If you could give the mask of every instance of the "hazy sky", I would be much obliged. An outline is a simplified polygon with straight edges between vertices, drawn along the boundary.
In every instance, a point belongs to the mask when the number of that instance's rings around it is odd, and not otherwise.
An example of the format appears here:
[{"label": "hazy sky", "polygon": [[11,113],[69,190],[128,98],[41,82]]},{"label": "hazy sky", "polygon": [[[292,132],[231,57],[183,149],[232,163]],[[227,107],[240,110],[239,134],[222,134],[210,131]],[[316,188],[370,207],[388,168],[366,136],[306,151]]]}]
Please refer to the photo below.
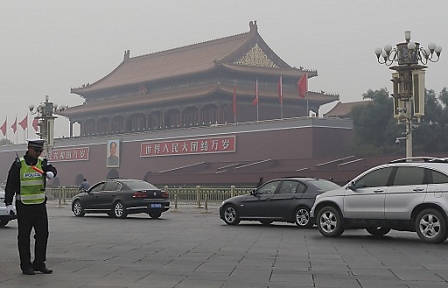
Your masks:
[{"label": "hazy sky", "polygon": [[[109,73],[121,63],[125,50],[130,50],[133,57],[250,31],[248,21],[257,20],[259,33],[276,54],[291,66],[317,69],[319,76],[309,80],[309,90],[340,94],[340,102],[360,101],[368,89],[379,89],[385,87],[391,92],[391,71],[384,65],[377,64],[374,52],[375,48],[404,42],[404,30],[412,31],[412,39],[426,47],[432,41],[444,48],[439,62],[429,64],[426,75],[426,87],[439,93],[448,83],[446,73],[448,58],[448,40],[446,28],[448,1],[420,0],[375,1],[353,0],[324,0],[320,1],[286,0],[279,1],[231,0],[222,1],[212,0],[101,0],[24,0],[20,1],[2,1],[0,13],[0,95],[4,101],[0,108],[0,126],[8,116],[8,139],[14,142],[24,142],[26,135],[20,126],[15,136],[10,128],[16,116],[21,120],[26,116],[30,104],[38,105],[48,94],[52,102],[73,106],[81,104],[83,100],[78,96],[70,93],[70,88],[97,81]],[[69,136],[69,122],[59,117],[56,121],[56,136]],[[29,136],[36,136],[30,128]]]}]

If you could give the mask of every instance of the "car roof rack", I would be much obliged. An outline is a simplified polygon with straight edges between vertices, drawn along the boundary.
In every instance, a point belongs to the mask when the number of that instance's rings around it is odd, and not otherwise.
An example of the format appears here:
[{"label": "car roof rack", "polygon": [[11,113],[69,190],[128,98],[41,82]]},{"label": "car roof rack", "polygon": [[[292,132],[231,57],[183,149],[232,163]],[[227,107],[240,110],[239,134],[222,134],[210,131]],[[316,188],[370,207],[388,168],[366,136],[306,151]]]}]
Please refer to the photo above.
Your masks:
[{"label": "car roof rack", "polygon": [[442,163],[448,163],[448,158],[427,157],[409,157],[407,158],[402,158],[390,161],[389,163],[396,163],[415,162],[423,162]]},{"label": "car roof rack", "polygon": [[448,163],[448,158],[437,158],[433,159],[431,159],[427,162],[442,163]]}]

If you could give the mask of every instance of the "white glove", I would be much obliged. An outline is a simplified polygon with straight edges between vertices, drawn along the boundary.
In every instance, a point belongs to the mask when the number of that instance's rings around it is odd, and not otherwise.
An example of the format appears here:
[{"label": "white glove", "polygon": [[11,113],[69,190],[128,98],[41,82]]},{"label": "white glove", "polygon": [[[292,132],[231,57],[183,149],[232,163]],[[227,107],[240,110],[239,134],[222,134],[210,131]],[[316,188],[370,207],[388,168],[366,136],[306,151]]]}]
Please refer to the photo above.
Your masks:
[{"label": "white glove", "polygon": [[14,205],[7,205],[6,208],[7,214],[10,215],[12,210],[12,213],[13,211],[15,215],[16,212],[13,206]]},{"label": "white glove", "polygon": [[54,173],[50,171],[49,171],[45,173],[47,174],[46,175],[47,179],[51,179],[50,180],[54,178]]}]

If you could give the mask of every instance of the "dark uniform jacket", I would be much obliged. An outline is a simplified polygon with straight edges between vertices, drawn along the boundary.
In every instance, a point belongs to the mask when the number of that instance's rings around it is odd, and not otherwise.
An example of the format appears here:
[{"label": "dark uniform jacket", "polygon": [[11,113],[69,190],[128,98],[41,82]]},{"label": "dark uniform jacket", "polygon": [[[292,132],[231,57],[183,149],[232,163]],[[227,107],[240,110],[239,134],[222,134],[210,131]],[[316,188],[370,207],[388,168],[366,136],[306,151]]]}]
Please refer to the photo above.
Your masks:
[{"label": "dark uniform jacket", "polygon": [[[6,185],[5,190],[5,201],[4,201],[6,205],[11,205],[15,194],[20,194],[20,171],[21,165],[19,160],[17,159],[11,166],[9,171]],[[57,174],[57,169],[50,164],[47,164],[47,162],[44,158],[42,166],[44,172],[49,172],[49,171],[53,172],[55,177]],[[37,165],[37,159],[30,157],[27,152],[24,156],[24,159],[27,165]]]}]

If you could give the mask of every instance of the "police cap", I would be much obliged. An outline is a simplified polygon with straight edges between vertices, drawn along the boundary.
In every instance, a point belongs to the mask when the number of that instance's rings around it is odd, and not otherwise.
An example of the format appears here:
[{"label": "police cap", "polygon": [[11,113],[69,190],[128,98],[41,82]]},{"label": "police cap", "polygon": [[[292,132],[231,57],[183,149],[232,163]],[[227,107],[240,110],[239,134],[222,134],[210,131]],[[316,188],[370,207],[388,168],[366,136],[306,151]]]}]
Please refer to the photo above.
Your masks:
[{"label": "police cap", "polygon": [[28,147],[31,147],[37,151],[43,151],[43,148],[45,141],[44,139],[27,139],[28,143]]}]

